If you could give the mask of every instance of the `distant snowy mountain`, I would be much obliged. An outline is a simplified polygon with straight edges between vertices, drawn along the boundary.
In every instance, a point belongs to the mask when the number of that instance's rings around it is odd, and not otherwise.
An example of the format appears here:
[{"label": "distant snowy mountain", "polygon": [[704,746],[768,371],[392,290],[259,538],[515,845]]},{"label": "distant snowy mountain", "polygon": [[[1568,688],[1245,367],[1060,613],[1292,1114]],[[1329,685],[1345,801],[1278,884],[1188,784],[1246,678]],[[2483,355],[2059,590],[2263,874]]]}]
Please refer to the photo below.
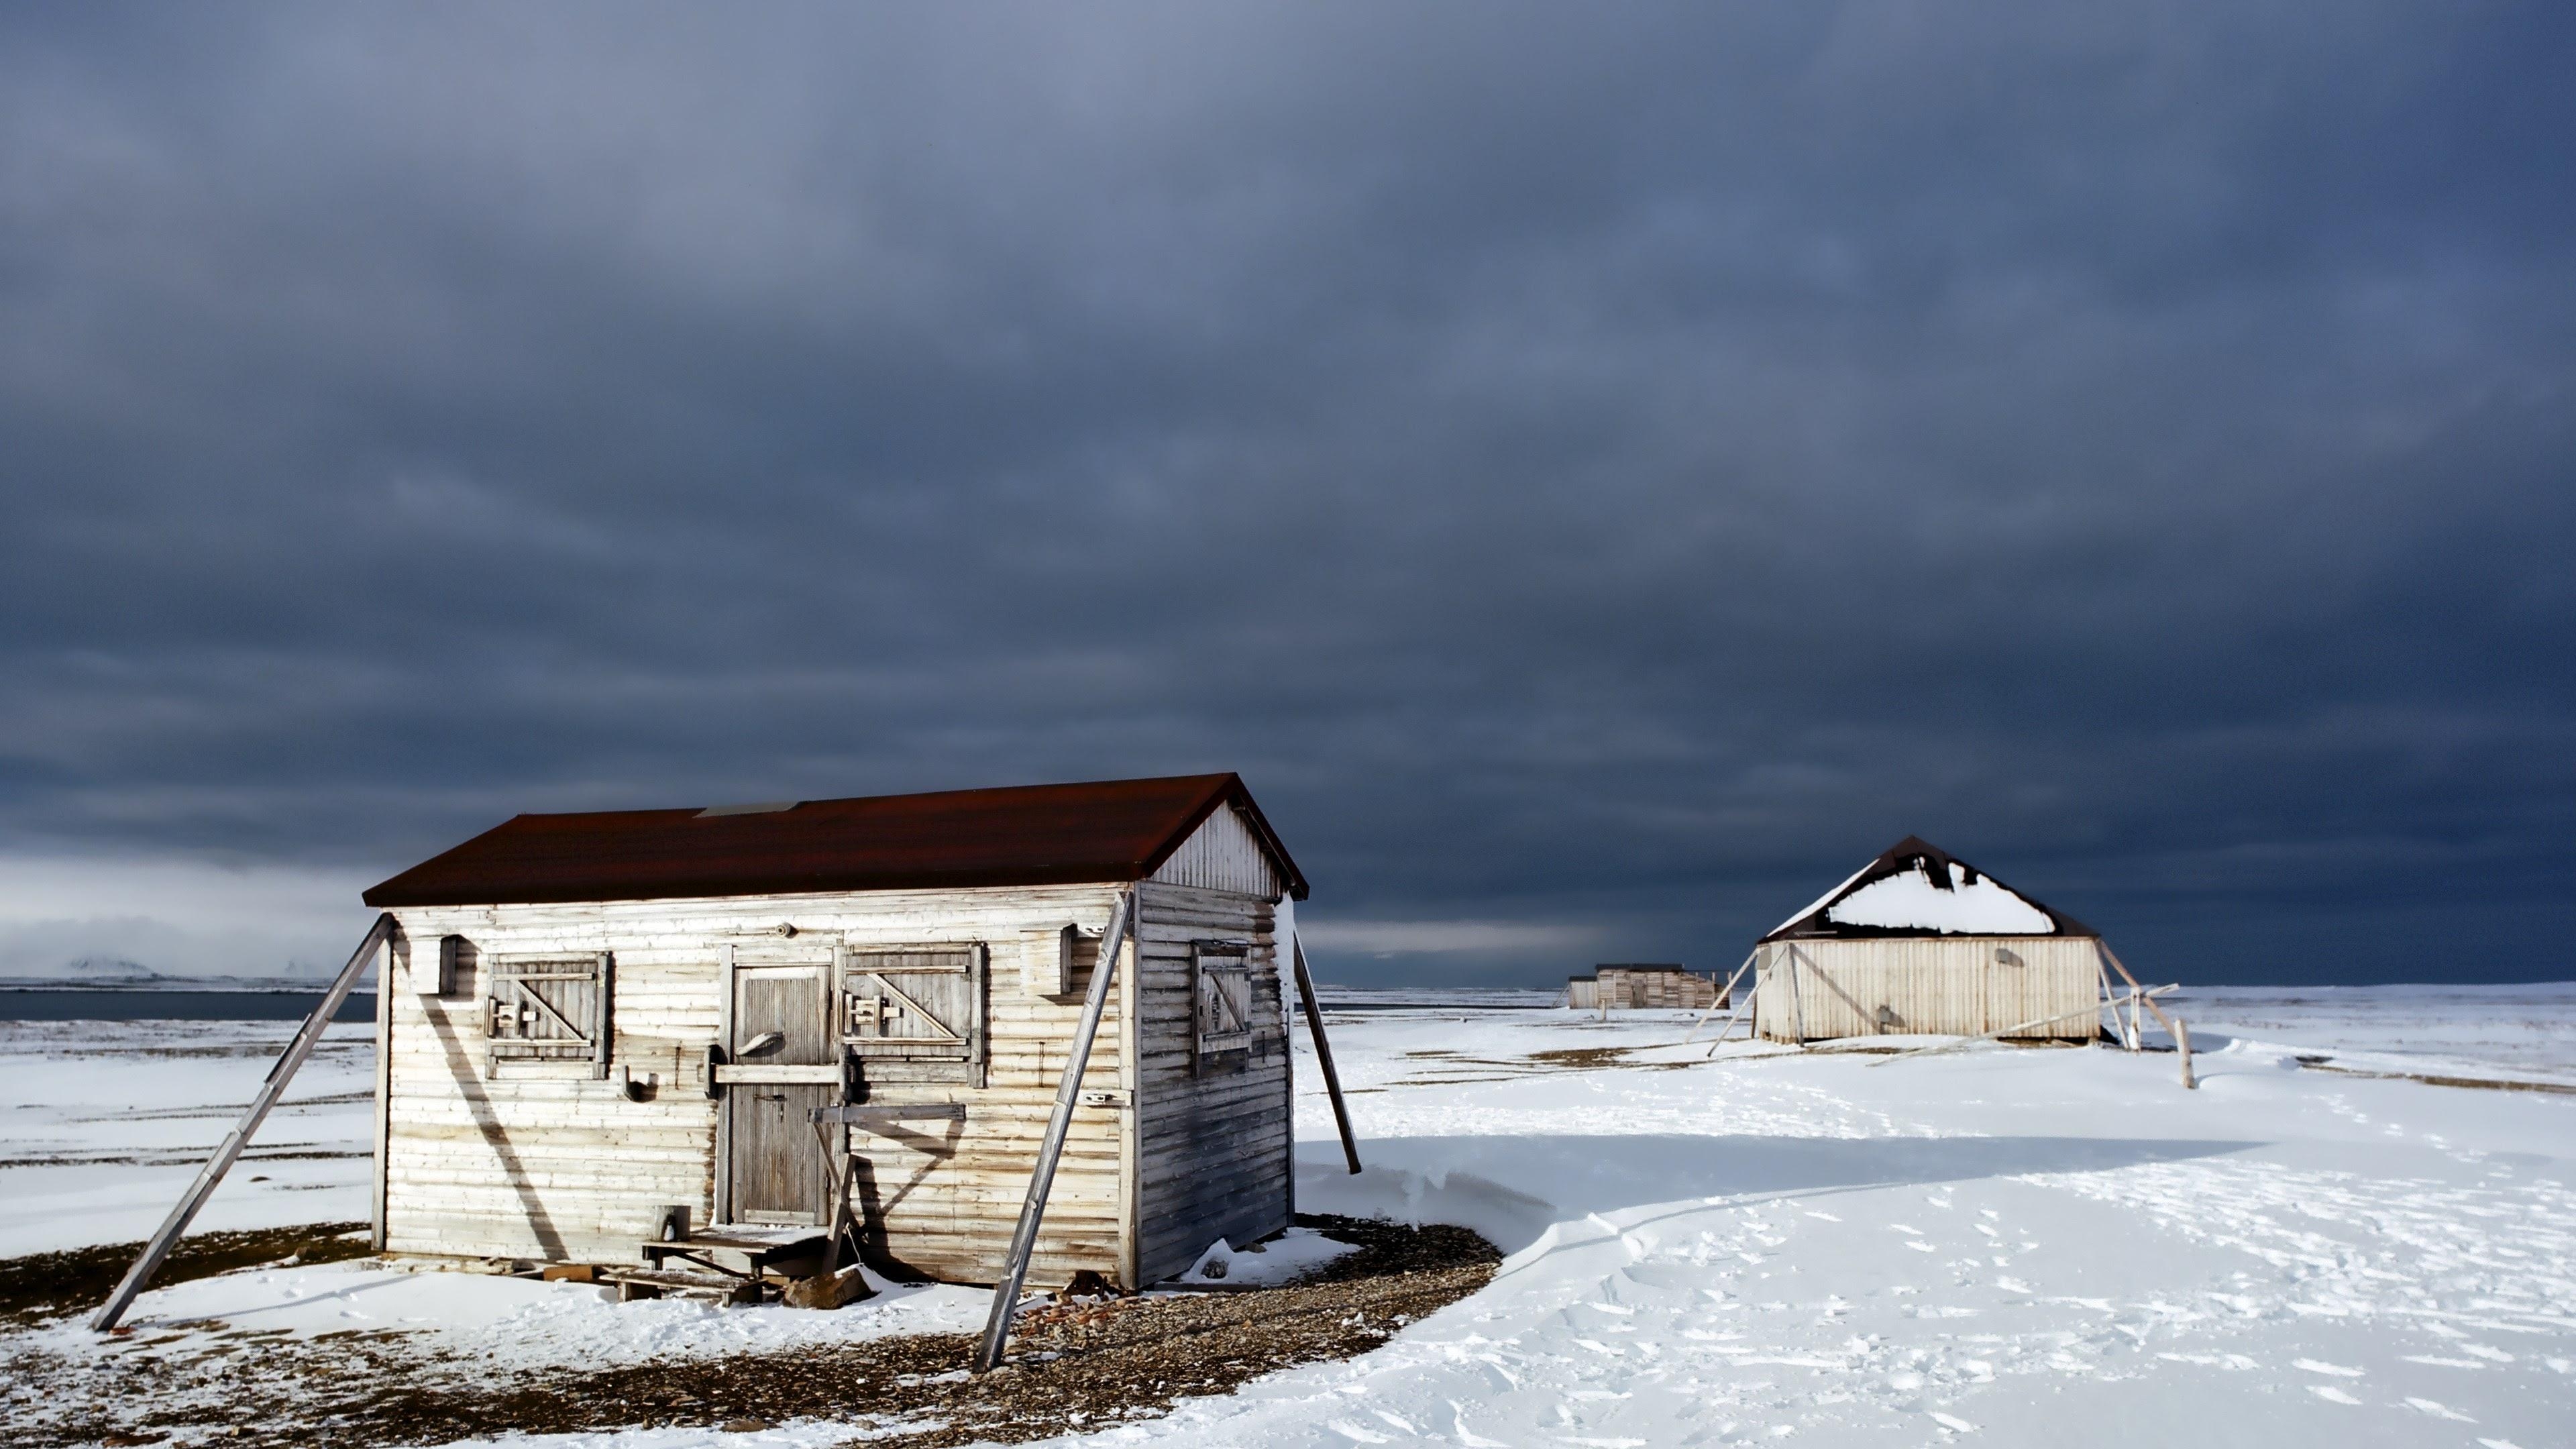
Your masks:
[{"label": "distant snowy mountain", "polygon": [[[329,986],[329,972],[305,962],[291,962],[276,975],[167,975],[128,958],[92,956],[73,959],[49,970],[29,972],[0,971],[0,989],[183,991],[314,992]],[[373,990],[372,973],[357,984],[360,990]]]},{"label": "distant snowy mountain", "polygon": [[162,979],[159,974],[138,962],[123,957],[83,957],[67,963],[60,974],[63,978],[103,984],[113,983],[122,984]]}]

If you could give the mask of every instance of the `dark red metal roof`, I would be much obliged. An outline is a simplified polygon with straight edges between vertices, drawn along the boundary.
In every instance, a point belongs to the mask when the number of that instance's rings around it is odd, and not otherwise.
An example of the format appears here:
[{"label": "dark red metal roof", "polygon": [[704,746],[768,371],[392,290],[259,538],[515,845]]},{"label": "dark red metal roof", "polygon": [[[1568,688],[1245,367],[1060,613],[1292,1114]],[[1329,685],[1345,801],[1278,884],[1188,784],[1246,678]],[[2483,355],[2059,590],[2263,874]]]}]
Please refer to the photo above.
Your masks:
[{"label": "dark red metal roof", "polygon": [[1232,804],[1273,856],[1293,898],[1306,899],[1307,884],[1236,774],[1222,774],[812,801],[780,806],[520,815],[366,891],[369,907],[547,903],[823,892],[1133,881],[1152,874],[1215,810]]}]

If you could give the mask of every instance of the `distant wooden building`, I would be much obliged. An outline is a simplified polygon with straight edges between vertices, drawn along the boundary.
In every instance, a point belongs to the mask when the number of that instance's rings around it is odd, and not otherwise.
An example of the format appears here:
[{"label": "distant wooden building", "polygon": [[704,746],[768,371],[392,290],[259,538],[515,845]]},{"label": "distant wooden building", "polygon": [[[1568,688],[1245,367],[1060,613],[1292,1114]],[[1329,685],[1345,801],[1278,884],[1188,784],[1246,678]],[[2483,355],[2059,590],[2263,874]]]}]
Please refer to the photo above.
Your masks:
[{"label": "distant wooden building", "polygon": [[1700,1010],[1723,1005],[1721,984],[1710,976],[1691,972],[1679,963],[1618,963],[1597,965],[1593,973],[1569,978],[1567,1005],[1580,1009],[1610,1008],[1629,1009],[1655,1008]]},{"label": "distant wooden building", "polygon": [[542,1261],[631,1262],[674,1206],[700,1225],[822,1225],[831,1155],[808,1113],[847,1101],[960,1109],[850,1141],[873,1250],[928,1277],[981,1283],[997,1280],[1114,904],[1132,889],[1137,906],[1034,1256],[1036,1281],[1061,1283],[1085,1268],[1130,1288],[1181,1273],[1214,1238],[1251,1241],[1288,1226],[1292,1209],[1291,1098],[1275,908],[1308,887],[1241,781],[1228,775],[710,808],[519,816],[365,893],[399,923],[379,1012],[377,1236],[390,1253]]},{"label": "distant wooden building", "polygon": [[2037,902],[1918,838],[1909,837],[1768,934],[1757,945],[1754,1030],[1769,1040],[1796,1042],[1890,1033],[1981,1035],[2040,1021],[2009,1035],[2018,1039],[2090,1040],[2098,1034],[2103,971],[2099,934],[2080,922]]}]

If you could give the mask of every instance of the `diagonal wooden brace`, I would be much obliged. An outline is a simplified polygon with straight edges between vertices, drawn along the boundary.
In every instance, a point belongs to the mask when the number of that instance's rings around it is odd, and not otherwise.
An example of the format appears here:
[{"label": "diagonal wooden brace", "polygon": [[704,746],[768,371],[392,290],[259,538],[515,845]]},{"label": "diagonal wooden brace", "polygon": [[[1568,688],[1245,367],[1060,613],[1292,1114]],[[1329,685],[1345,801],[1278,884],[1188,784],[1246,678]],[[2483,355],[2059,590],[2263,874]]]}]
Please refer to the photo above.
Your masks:
[{"label": "diagonal wooden brace", "polygon": [[[262,1088],[89,1324],[101,1333],[112,1329],[166,1261],[178,1241],[283,1094],[364,971],[396,932],[395,917],[384,913],[376,922],[271,1070]],[[379,981],[379,990],[392,990],[391,981]]]},{"label": "diagonal wooden brace", "polygon": [[990,1371],[1000,1365],[1055,1175],[1109,991],[1136,909],[1136,895],[1131,891],[1121,894],[1102,938],[1084,1009],[1075,1032],[1046,1133],[990,1309],[975,1364],[976,1372]]}]

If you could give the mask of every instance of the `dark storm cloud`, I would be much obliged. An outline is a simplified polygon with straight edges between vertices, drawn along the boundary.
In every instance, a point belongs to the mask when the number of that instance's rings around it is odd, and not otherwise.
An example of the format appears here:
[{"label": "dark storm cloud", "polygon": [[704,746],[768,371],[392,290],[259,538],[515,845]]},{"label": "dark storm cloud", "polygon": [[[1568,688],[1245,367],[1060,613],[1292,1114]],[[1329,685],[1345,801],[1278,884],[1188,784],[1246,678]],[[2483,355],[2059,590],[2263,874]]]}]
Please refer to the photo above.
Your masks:
[{"label": "dark storm cloud", "polygon": [[[1921,832],[2103,927],[2169,975],[2288,978],[2564,972],[2576,808],[2576,488],[2576,205],[2562,173],[2576,45],[2549,7],[1781,6],[1596,13],[1509,7],[809,12],[786,20],[638,10],[68,12],[0,21],[0,848],[391,870],[511,812],[1234,768],[1250,777],[1319,886],[1311,920],[1537,922],[1631,953],[1713,964],[1904,832]],[[1559,965],[1564,934],[1423,964],[1416,971]]]}]

